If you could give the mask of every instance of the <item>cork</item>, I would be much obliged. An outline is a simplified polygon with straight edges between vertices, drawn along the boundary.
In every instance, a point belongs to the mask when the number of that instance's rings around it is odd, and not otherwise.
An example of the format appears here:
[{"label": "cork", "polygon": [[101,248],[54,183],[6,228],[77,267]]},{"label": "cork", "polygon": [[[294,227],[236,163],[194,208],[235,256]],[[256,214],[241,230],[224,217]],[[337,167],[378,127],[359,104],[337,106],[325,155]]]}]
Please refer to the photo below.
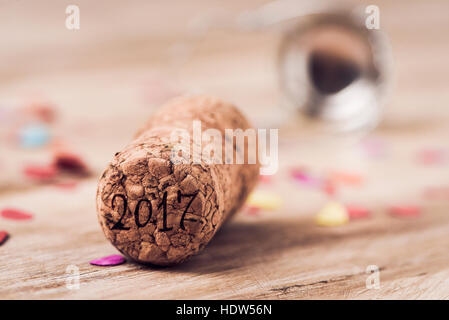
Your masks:
[{"label": "cork", "polygon": [[[251,128],[249,123],[236,107],[218,99],[206,96],[179,97],[162,106],[137,133],[134,140],[121,151],[117,153],[100,178],[97,193],[97,205],[98,219],[106,237],[118,250],[128,257],[141,263],[165,266],[177,264],[200,252],[210,241],[224,223],[228,219],[242,207],[248,195],[257,183],[259,174],[259,164],[248,164],[248,160],[241,164],[224,164],[214,163],[197,162],[191,161],[199,151],[194,148],[193,120],[200,120],[202,131],[209,129],[219,129],[225,141],[225,129],[240,129],[245,130]],[[190,133],[190,157],[188,163],[179,163],[171,159],[173,146],[172,131],[182,129]],[[232,143],[234,153],[241,152],[236,143]],[[245,149],[249,146],[245,140]]]}]

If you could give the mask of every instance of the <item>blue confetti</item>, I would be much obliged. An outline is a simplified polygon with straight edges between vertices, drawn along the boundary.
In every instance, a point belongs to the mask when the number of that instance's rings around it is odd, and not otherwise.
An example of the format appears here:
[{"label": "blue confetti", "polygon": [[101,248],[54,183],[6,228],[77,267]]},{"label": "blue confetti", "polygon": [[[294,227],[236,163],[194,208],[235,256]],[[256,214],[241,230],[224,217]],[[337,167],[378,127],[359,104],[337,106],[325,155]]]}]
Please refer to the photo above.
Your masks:
[{"label": "blue confetti", "polygon": [[38,124],[34,124],[23,128],[20,132],[20,143],[22,147],[27,148],[35,148],[45,146],[49,142],[50,138],[50,134],[48,128],[44,125]]}]

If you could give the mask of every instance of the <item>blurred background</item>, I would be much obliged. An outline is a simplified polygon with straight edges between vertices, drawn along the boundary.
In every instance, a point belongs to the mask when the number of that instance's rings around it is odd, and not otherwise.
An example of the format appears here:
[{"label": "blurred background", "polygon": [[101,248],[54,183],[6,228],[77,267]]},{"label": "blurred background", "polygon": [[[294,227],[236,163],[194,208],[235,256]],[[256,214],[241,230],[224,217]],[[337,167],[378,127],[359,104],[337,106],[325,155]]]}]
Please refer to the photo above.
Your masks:
[{"label": "blurred background", "polygon": [[[284,127],[283,91],[280,87],[279,47],[286,31],[295,19],[285,18],[285,11],[292,7],[292,1],[244,1],[240,2],[182,1],[167,4],[161,1],[101,2],[77,1],[80,11],[80,30],[69,30],[65,27],[66,9],[71,1],[1,1],[1,36],[4,44],[0,54],[2,119],[6,119],[7,111],[25,108],[33,103],[51,104],[58,119],[50,128],[52,141],[62,139],[90,157],[92,162],[102,168],[114,150],[123,146],[156,106],[179,94],[206,93],[221,97],[238,105],[256,125],[266,127]],[[380,10],[380,31],[387,36],[392,49],[394,68],[387,74],[392,80],[392,87],[380,129],[407,132],[413,129],[436,130],[436,123],[445,123],[449,113],[443,104],[448,98],[446,75],[449,68],[444,59],[448,51],[448,42],[444,32],[449,24],[444,14],[446,3],[442,1],[419,2],[413,1],[391,3],[380,1],[376,3]],[[12,120],[2,121],[2,154],[9,153],[1,163],[11,175],[14,170],[6,162],[17,164],[17,160],[36,155],[36,150],[24,153],[5,138],[5,134],[15,135],[7,129]],[[370,3],[332,2],[318,2],[314,5],[297,2],[296,11],[299,16],[328,7],[347,7],[351,10],[366,7]],[[263,8],[271,19],[263,18]],[[7,183],[18,184],[17,178]],[[2,175],[2,186],[7,178]]]},{"label": "blurred background", "polygon": [[[0,0],[0,192],[0,208],[19,207],[34,214],[37,222],[24,226],[0,219],[0,229],[8,229],[12,237],[2,250],[13,263],[21,264],[28,252],[36,252],[43,269],[60,275],[71,254],[80,257],[100,255],[111,248],[104,238],[96,221],[94,200],[97,178],[115,153],[123,148],[156,108],[169,99],[181,94],[204,93],[220,97],[237,105],[258,128],[279,128],[279,171],[275,176],[262,178],[258,191],[263,192],[233,222],[257,224],[273,233],[275,228],[282,236],[268,236],[269,246],[261,245],[260,255],[252,255],[236,269],[248,273],[256,264],[276,256],[284,284],[296,280],[301,274],[308,279],[319,279],[319,274],[339,274],[374,263],[388,268],[392,289],[399,275],[416,274],[422,267],[446,274],[447,255],[440,254],[440,245],[449,230],[449,220],[445,213],[449,207],[449,125],[448,57],[449,2],[443,0],[421,1],[336,1],[328,2],[247,0],[243,1],[102,1],[50,1]],[[302,121],[305,113],[285,90],[284,62],[281,49],[286,37],[308,14],[344,8],[365,18],[364,8],[374,4],[380,9],[380,29],[369,31],[383,40],[382,45],[372,47],[374,58],[382,54],[382,101],[378,120],[353,130],[324,130],[318,134]],[[215,272],[218,264],[231,266],[253,245],[266,236],[266,232],[232,226],[227,236],[223,235],[202,255],[185,268]],[[313,217],[329,201],[355,206],[369,212],[371,218],[339,229],[314,229]],[[67,6],[74,4],[80,8],[80,29],[66,29]],[[2,286],[10,297],[26,296],[26,288],[9,283],[10,274],[4,276]],[[416,220],[396,221],[387,215],[392,207],[406,208]],[[258,288],[242,292],[234,286],[234,292],[222,297],[273,297],[259,294]],[[335,249],[340,255],[323,257],[330,245],[316,239],[336,239]],[[35,272],[30,266],[23,265],[15,271],[15,275]],[[295,271],[288,267],[286,252],[294,254]],[[342,288],[325,291],[326,296],[340,297]],[[44,297],[58,297],[65,292],[42,291]],[[46,281],[37,277],[27,285],[38,286]],[[212,293],[205,294],[197,287],[197,297],[215,297]],[[162,290],[166,297],[180,297],[184,295]],[[393,289],[382,294],[377,297],[396,297]],[[349,291],[349,297],[375,294]],[[297,88],[299,95],[309,89],[305,83]],[[281,278],[265,277],[267,286]],[[93,285],[85,297],[99,293]],[[355,103],[350,96],[342,104]],[[302,297],[297,291],[286,297]],[[301,256],[309,257],[310,263],[302,262]],[[214,280],[202,279],[213,287]],[[237,240],[245,244],[236,250]],[[181,270],[173,282],[184,276]],[[433,247],[432,257],[424,256]],[[320,115],[309,119],[320,122]],[[411,270],[400,269],[406,263]],[[419,260],[406,260],[412,255]]]}]

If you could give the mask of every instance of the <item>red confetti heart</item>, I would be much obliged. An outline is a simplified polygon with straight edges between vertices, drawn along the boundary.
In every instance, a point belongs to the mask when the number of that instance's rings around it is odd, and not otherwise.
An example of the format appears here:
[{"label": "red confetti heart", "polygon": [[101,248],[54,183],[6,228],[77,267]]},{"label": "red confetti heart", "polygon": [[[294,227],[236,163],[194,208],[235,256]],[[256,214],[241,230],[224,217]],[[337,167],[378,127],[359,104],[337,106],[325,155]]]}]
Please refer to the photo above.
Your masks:
[{"label": "red confetti heart", "polygon": [[29,165],[31,166],[26,166],[24,169],[24,175],[33,180],[46,181],[51,180],[57,176],[58,171],[54,166],[50,165],[45,166],[41,166]]},{"label": "red confetti heart", "polygon": [[1,216],[7,219],[16,220],[27,220],[32,218],[33,216],[30,214],[20,210],[8,208],[7,209],[3,209],[0,213]]},{"label": "red confetti heart", "polygon": [[408,217],[413,218],[418,217],[421,213],[421,208],[417,206],[409,205],[405,205],[403,206],[394,206],[390,207],[389,211],[391,215],[399,217],[403,217],[408,218]]},{"label": "red confetti heart", "polygon": [[255,206],[249,206],[248,205],[247,210],[248,215],[255,216],[261,215],[260,214],[260,208]]},{"label": "red confetti heart", "polygon": [[55,154],[53,162],[54,166],[62,171],[68,172],[74,174],[79,174],[84,175],[88,173],[88,168],[84,161],[77,155],[72,153],[66,152],[60,152]]},{"label": "red confetti heart", "polygon": [[347,205],[346,208],[349,215],[350,219],[360,219],[367,218],[371,216],[371,212],[367,209],[363,207],[355,205]]},{"label": "red confetti heart", "polygon": [[0,245],[2,245],[8,240],[9,236],[8,232],[0,230]]},{"label": "red confetti heart", "polygon": [[126,262],[126,260],[123,256],[119,255],[112,255],[104,257],[97,259],[95,259],[91,261],[90,262],[91,265],[102,266],[113,266],[122,264]]}]

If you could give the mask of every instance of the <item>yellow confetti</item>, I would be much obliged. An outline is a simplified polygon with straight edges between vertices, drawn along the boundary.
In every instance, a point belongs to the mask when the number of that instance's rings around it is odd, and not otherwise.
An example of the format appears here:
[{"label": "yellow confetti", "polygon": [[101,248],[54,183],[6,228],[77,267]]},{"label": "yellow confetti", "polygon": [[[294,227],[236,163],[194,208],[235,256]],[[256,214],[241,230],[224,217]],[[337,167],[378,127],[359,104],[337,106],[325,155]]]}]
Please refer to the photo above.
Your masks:
[{"label": "yellow confetti", "polygon": [[263,190],[257,190],[250,194],[247,200],[246,204],[251,207],[257,207],[264,210],[275,210],[281,207],[283,203],[282,198],[278,194]]},{"label": "yellow confetti", "polygon": [[328,226],[328,227],[344,225],[349,221],[349,216],[345,206],[337,202],[330,202],[323,207],[318,213],[316,217],[316,223],[321,226]]}]

